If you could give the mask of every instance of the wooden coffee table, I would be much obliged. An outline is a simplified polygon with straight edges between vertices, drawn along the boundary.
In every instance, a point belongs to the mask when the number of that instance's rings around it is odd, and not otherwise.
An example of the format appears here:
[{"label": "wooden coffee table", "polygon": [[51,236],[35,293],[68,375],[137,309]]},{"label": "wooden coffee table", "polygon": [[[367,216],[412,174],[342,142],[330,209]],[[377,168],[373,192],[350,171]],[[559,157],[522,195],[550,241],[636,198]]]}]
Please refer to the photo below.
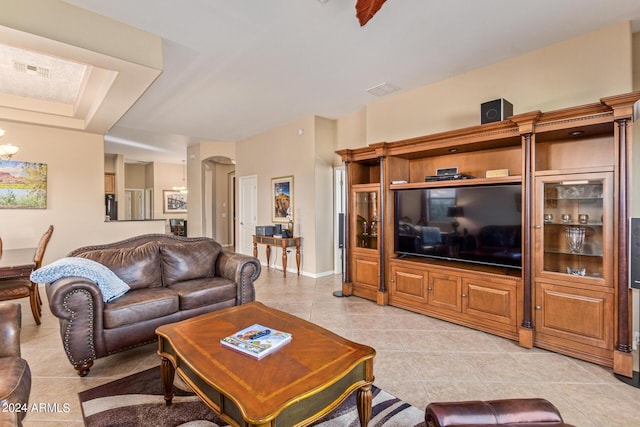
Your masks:
[{"label": "wooden coffee table", "polygon": [[[294,426],[305,425],[322,417],[334,409],[353,392],[357,389],[357,408],[361,426],[367,426],[371,414],[374,348],[352,342],[298,317],[270,308],[259,302],[253,302],[159,327],[156,332],[159,337],[159,354],[161,358],[161,373],[165,390],[165,402],[170,405],[173,397],[172,388],[175,371],[203,401],[227,422],[235,426]],[[255,323],[292,333],[292,341],[284,347],[260,360],[222,346],[219,340]]]}]

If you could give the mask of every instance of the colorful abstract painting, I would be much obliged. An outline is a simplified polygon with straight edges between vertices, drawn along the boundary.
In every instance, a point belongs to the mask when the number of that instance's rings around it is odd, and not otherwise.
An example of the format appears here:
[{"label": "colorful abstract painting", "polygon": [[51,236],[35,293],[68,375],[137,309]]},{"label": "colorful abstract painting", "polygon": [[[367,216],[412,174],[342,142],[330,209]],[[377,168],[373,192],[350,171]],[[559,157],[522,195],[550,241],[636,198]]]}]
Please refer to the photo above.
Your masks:
[{"label": "colorful abstract painting", "polygon": [[8,209],[25,208],[46,209],[47,203],[47,165],[42,163],[25,162],[6,160],[0,161],[0,208]]}]

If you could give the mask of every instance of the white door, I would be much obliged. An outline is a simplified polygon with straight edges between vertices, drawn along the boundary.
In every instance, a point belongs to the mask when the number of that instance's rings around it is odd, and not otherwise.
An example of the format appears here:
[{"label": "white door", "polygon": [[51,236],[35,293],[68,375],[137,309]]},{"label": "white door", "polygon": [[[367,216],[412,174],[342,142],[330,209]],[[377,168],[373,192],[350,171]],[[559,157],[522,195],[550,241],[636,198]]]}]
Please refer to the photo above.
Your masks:
[{"label": "white door", "polygon": [[257,224],[257,175],[239,177],[239,230],[238,252],[249,255],[253,255],[253,234],[255,234],[255,228]]}]

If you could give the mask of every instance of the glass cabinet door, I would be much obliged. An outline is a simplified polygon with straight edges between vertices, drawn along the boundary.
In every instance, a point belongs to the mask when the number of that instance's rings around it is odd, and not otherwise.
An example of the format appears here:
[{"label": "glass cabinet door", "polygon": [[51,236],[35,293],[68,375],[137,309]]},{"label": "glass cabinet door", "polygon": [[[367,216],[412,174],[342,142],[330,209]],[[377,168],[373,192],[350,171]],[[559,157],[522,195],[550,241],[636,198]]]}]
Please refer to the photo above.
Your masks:
[{"label": "glass cabinet door", "polygon": [[378,190],[374,191],[356,190],[354,194],[355,210],[355,246],[359,248],[378,249]]},{"label": "glass cabinet door", "polygon": [[604,279],[607,274],[608,265],[612,257],[606,255],[612,252],[608,239],[612,231],[606,224],[609,216],[608,207],[611,196],[608,179],[602,174],[591,174],[582,179],[564,179],[540,178],[538,184],[542,199],[537,228],[541,229],[542,252],[538,257],[538,273],[555,273],[578,278]]}]

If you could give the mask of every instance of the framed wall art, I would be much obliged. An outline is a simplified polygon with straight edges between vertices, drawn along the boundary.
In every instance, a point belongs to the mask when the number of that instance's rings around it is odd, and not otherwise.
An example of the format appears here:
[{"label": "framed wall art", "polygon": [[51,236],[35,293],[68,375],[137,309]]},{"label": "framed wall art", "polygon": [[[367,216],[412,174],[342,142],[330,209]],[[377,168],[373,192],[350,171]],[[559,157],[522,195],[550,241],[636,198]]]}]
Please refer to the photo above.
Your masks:
[{"label": "framed wall art", "polygon": [[271,178],[272,216],[272,222],[288,222],[293,221],[293,186],[294,176],[284,176],[284,177]]},{"label": "framed wall art", "polygon": [[47,205],[47,165],[43,163],[24,162],[7,160],[2,160],[0,163],[0,208],[9,209],[23,208],[38,209],[46,209]]},{"label": "framed wall art", "polygon": [[163,213],[187,213],[187,195],[188,193],[175,190],[163,190]]}]

